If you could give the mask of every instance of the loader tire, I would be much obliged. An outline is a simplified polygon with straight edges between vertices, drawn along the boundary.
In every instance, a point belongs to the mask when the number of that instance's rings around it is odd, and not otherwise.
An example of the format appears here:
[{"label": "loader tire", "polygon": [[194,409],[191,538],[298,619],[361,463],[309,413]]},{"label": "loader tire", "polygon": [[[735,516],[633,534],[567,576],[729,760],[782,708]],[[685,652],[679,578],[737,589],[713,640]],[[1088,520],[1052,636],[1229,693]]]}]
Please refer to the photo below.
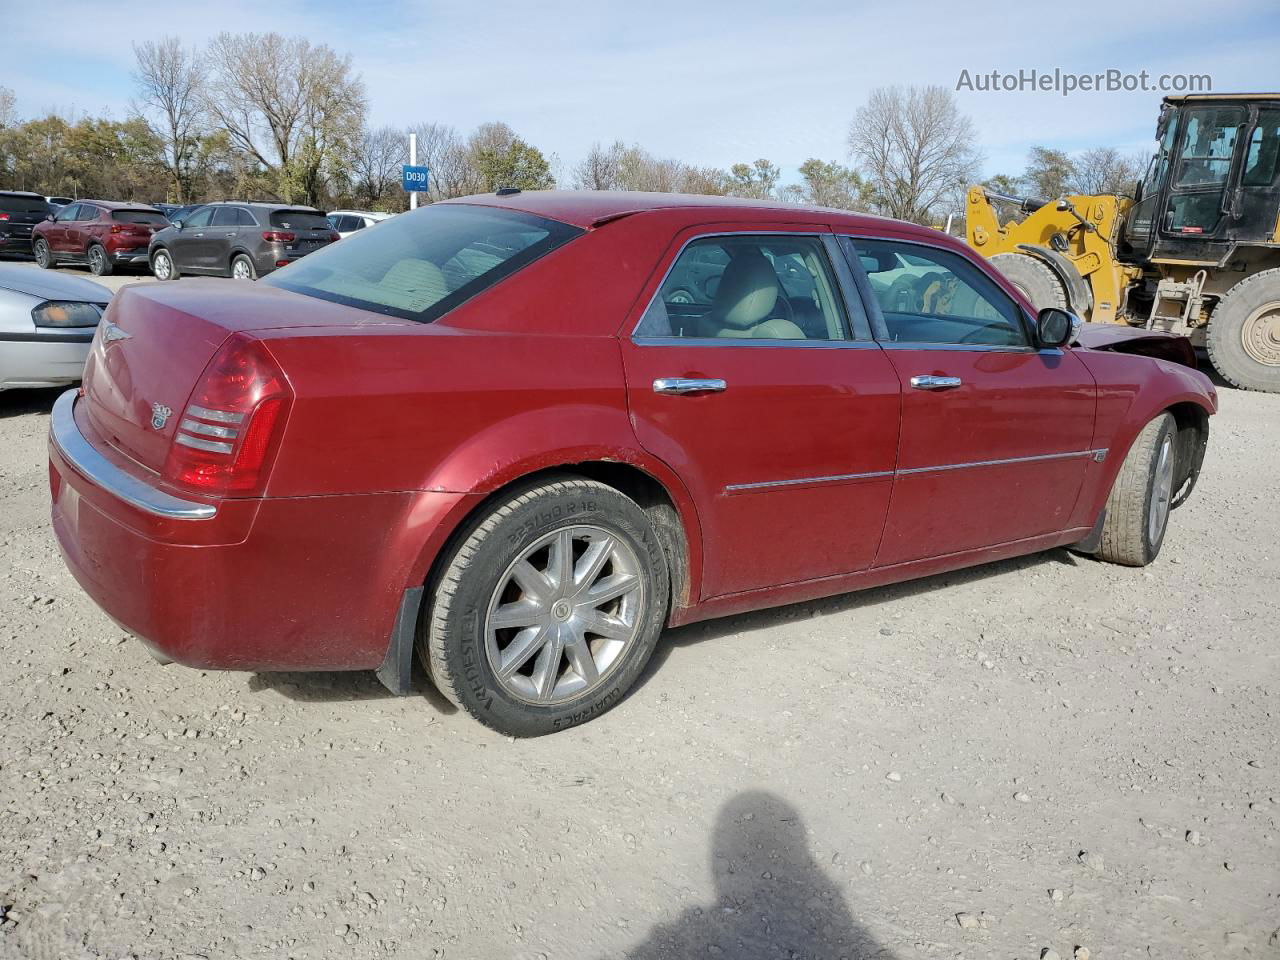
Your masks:
[{"label": "loader tire", "polygon": [[1211,314],[1206,337],[1209,357],[1220,375],[1237,388],[1271,393],[1280,392],[1280,267],[1259,272],[1239,282],[1228,290]]},{"label": "loader tire", "polygon": [[1066,310],[1070,309],[1066,290],[1052,268],[1040,259],[1025,253],[1006,253],[992,256],[990,261],[1032,304],[1037,311],[1052,307]]},{"label": "loader tire", "polygon": [[1166,532],[1174,492],[1173,482],[1176,475],[1177,430],[1174,416],[1163,412],[1146,424],[1132,443],[1107,500],[1097,557],[1111,563],[1140,567],[1151,563],[1159,553]]}]

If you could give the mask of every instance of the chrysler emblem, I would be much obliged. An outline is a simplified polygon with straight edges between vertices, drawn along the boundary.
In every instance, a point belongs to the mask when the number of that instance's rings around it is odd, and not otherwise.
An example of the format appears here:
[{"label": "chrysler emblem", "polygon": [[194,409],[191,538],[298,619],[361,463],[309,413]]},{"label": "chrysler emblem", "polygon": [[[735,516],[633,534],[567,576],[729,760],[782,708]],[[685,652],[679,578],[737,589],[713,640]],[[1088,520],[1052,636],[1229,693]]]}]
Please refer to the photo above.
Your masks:
[{"label": "chrysler emblem", "polygon": [[165,405],[158,403],[153,403],[151,407],[151,426],[156,430],[163,430],[172,412],[171,408]]}]

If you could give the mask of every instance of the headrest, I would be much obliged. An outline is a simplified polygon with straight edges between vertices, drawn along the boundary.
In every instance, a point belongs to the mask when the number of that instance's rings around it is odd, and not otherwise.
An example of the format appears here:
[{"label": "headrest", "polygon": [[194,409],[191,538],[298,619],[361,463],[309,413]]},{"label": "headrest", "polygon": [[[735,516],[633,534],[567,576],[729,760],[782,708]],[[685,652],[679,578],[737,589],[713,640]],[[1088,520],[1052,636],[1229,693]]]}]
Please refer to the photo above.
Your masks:
[{"label": "headrest", "polygon": [[714,323],[734,329],[749,329],[771,317],[776,301],[778,292],[777,275],[768,260],[759,251],[743,251],[733,258],[723,273],[713,301],[709,319]]}]

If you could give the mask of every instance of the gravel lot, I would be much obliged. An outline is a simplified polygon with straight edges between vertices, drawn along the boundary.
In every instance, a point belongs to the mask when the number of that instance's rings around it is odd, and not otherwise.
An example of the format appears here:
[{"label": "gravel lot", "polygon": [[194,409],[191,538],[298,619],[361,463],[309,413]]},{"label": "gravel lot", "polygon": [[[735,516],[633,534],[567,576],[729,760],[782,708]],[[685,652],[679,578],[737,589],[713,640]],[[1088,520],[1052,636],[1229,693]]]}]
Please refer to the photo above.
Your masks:
[{"label": "gravel lot", "polygon": [[513,743],[460,716],[424,683],[411,698],[391,699],[369,674],[216,674],[157,664],[83,596],[60,562],[47,522],[45,435],[55,392],[0,393],[0,957],[41,958],[685,958],[1016,958],[1127,957],[1280,956],[1280,800],[1278,588],[1280,397],[1224,391],[1199,492],[1174,515],[1162,557],[1146,571],[1112,567],[1057,551],[915,583],[670,631],[639,689],[607,717],[559,736]]}]

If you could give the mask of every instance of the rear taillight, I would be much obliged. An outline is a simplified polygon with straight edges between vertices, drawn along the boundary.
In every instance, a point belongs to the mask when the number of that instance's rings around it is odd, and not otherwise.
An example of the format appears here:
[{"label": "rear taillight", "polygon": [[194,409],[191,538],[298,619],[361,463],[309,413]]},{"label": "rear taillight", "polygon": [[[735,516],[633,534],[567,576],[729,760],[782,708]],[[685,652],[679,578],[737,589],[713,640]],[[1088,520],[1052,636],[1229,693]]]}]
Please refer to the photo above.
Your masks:
[{"label": "rear taillight", "polygon": [[262,235],[264,240],[269,242],[288,243],[295,242],[296,236],[293,232],[269,230],[271,231],[264,231]]},{"label": "rear taillight", "polygon": [[279,366],[262,343],[237,334],[230,337],[207,366],[180,419],[162,474],[166,482],[184,489],[213,496],[233,495],[252,496],[261,493],[294,394]]},{"label": "rear taillight", "polygon": [[335,242],[341,239],[341,234],[335,231],[330,233],[328,238],[330,242]]},{"label": "rear taillight", "polygon": [[0,213],[0,221],[7,221],[10,219],[10,215],[7,213]]},{"label": "rear taillight", "polygon": [[146,227],[136,224],[121,224],[117,223],[112,225],[110,232],[113,234],[130,233],[134,234],[147,232]]}]

